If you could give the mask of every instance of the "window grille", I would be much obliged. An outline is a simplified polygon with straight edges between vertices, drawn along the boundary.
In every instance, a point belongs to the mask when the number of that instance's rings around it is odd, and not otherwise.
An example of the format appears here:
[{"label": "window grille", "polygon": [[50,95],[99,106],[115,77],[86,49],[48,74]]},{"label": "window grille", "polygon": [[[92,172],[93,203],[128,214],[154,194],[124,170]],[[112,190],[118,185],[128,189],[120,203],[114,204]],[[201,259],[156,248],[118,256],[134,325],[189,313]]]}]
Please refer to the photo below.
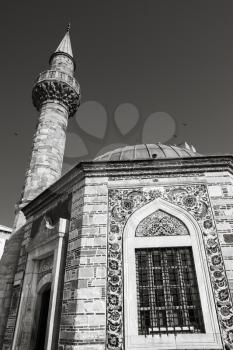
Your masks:
[{"label": "window grille", "polygon": [[136,249],[137,292],[138,315],[139,335],[175,333],[203,333],[205,332],[195,269],[191,247],[180,247],[178,248],[156,248]]}]

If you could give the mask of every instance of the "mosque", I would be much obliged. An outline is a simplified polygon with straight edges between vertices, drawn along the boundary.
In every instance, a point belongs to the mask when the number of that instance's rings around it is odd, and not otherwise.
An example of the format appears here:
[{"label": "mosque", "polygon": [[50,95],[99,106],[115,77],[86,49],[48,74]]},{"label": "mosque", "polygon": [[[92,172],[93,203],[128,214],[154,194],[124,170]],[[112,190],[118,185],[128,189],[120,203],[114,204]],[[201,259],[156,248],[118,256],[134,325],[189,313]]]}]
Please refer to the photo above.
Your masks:
[{"label": "mosque", "polygon": [[68,120],[75,114],[80,102],[80,87],[74,76],[75,64],[68,30],[57,49],[50,58],[50,68],[39,75],[32,93],[33,104],[39,113],[37,129],[33,139],[32,154],[16,216],[14,229],[6,243],[0,266],[0,350],[13,350],[182,350],[228,350],[233,349],[233,157],[229,155],[200,155],[190,146],[179,147],[160,144],[145,144],[123,147],[107,153],[91,161],[81,162],[61,177],[61,172]]}]

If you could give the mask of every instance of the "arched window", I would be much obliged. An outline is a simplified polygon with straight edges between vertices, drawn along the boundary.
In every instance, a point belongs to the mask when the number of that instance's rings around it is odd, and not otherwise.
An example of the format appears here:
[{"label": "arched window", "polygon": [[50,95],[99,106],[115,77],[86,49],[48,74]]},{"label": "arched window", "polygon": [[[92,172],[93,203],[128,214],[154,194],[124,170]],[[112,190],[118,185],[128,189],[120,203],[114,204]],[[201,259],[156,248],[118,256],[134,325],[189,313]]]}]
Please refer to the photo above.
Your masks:
[{"label": "arched window", "polygon": [[[135,250],[136,262],[137,305],[139,334],[143,334],[184,333],[205,333],[195,268],[192,251],[192,247],[171,247],[163,248],[157,247],[155,248],[139,248]],[[161,210],[157,210],[140,222],[135,233],[135,237],[172,236],[189,235],[189,232],[185,225],[177,218]]]},{"label": "arched window", "polygon": [[124,288],[125,342],[126,350],[133,349],[193,349],[212,349],[221,348],[221,342],[210,281],[201,232],[197,223],[189,213],[182,209],[161,199],[156,199],[135,212],[129,219],[126,224],[123,237],[124,257]]},{"label": "arched window", "polygon": [[195,270],[191,247],[180,247],[172,248],[148,248],[136,249],[136,268],[138,320],[139,334],[145,334],[182,333],[204,333],[205,331]]}]

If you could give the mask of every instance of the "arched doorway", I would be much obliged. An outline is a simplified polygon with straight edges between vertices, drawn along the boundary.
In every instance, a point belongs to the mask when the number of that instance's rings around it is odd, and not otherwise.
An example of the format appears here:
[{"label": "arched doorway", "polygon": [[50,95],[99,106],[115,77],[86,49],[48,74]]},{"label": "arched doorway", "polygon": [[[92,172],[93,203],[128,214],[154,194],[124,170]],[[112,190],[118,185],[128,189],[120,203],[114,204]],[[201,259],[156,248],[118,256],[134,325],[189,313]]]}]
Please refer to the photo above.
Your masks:
[{"label": "arched doorway", "polygon": [[46,333],[48,321],[48,316],[50,299],[51,289],[51,283],[47,283],[41,290],[38,294],[38,297],[36,309],[36,330],[35,345],[33,349],[34,350],[44,350],[45,347]]}]

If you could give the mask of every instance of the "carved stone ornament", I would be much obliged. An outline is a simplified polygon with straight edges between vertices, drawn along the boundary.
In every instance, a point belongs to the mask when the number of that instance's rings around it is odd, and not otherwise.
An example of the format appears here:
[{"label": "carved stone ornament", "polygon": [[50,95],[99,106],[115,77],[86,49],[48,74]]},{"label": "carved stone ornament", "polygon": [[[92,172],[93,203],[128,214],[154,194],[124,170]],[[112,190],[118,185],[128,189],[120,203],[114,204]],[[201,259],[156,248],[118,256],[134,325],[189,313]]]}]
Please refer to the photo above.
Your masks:
[{"label": "carved stone ornament", "polygon": [[40,261],[39,263],[38,278],[37,282],[39,282],[43,276],[44,277],[47,274],[51,272],[52,272],[54,259],[52,254],[49,256],[41,260]]},{"label": "carved stone ornament", "polygon": [[[202,232],[202,238],[205,249],[210,277],[223,343],[225,349],[233,349],[233,312],[232,301],[226,275],[220,244],[212,214],[206,187],[204,184],[195,184],[193,185],[173,186],[160,186],[153,188],[124,189],[117,189],[109,190],[109,198],[110,210],[109,219],[110,225],[108,237],[108,292],[107,315],[107,329],[108,337],[107,346],[108,350],[123,350],[124,346],[123,339],[123,262],[122,257],[123,251],[122,242],[124,227],[130,215],[137,210],[156,198],[161,198],[184,209],[192,215],[199,225]],[[139,228],[140,224],[137,231],[143,232]],[[161,215],[161,212],[156,214]]]},{"label": "carved stone ornament", "polygon": [[168,214],[161,210],[157,210],[157,211],[153,213],[144,219],[138,226],[136,230],[136,236],[163,236],[184,235],[189,235],[189,233],[186,227],[180,220],[173,216],[169,214]]},{"label": "carved stone ornament", "polygon": [[80,104],[80,94],[77,93],[74,88],[73,88],[68,84],[64,82],[56,80],[49,80],[45,81],[39,82],[34,86],[32,93],[32,99],[34,105],[38,111],[41,109],[42,104],[49,100],[52,101],[56,100],[62,103],[67,107],[69,112],[69,116],[73,116],[77,109]]},{"label": "carved stone ornament", "polygon": [[51,218],[47,215],[45,215],[38,218],[34,221],[31,232],[31,242],[35,242],[33,243],[35,244],[45,240],[53,235],[56,235],[56,225],[53,225],[52,222]]}]

